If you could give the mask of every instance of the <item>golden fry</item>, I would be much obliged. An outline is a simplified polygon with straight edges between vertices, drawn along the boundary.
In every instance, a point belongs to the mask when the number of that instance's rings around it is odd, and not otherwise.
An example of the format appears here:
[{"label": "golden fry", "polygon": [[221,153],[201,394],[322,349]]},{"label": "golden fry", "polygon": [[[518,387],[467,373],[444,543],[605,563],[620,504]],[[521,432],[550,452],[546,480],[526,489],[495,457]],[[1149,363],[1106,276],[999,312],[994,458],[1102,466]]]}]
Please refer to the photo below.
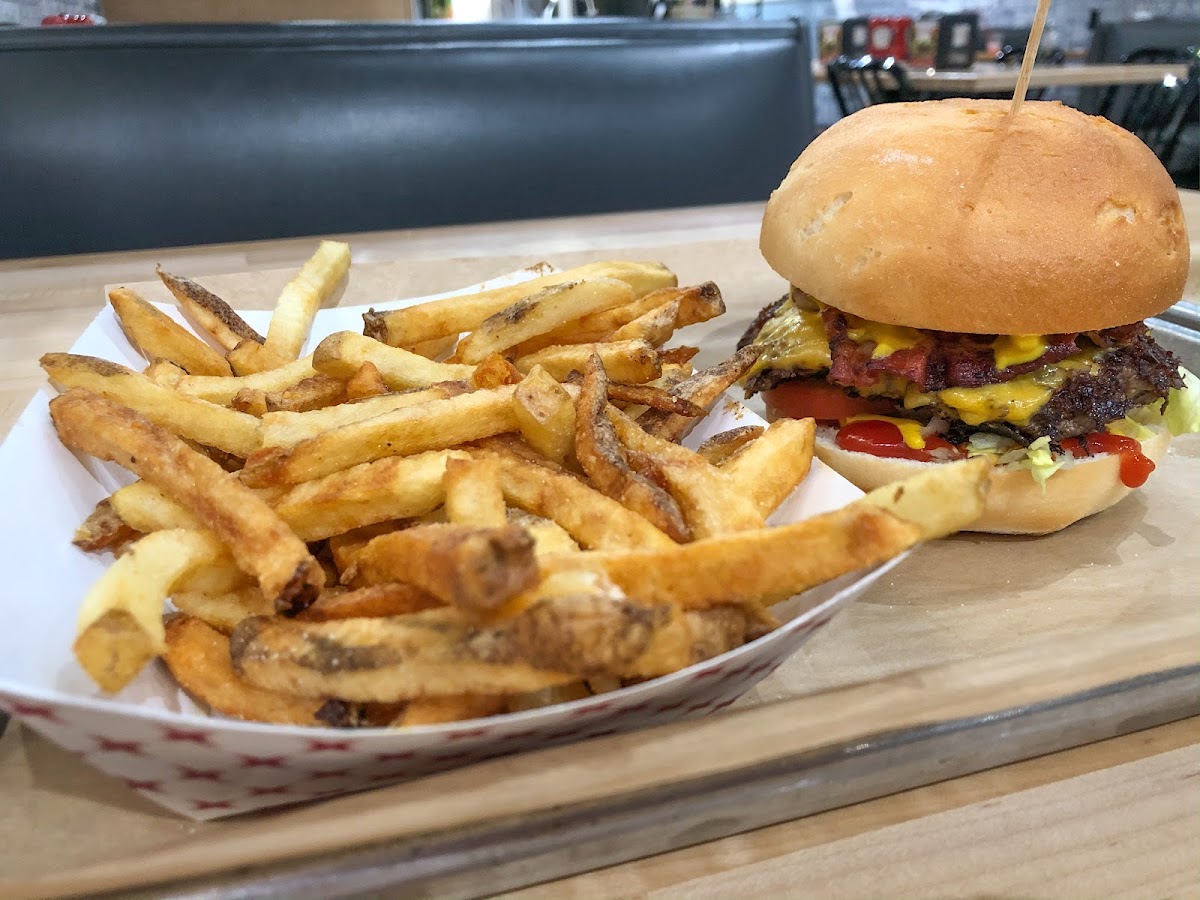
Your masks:
[{"label": "golden fry", "polygon": [[236,376],[248,376],[283,367],[290,361],[258,341],[246,339],[241,341],[232,349],[227,352],[226,359]]},{"label": "golden fry", "polygon": [[808,474],[813,456],[815,424],[812,419],[780,419],[770,425],[763,434],[746,445],[726,463],[722,471],[731,479],[738,493],[751,499],[762,515],[769,516],[792,492]]},{"label": "golden fry", "polygon": [[625,341],[621,342],[552,346],[516,360],[515,366],[526,374],[536,366],[541,366],[558,381],[565,381],[572,371],[583,372],[588,359],[593,355],[598,355],[610,379],[621,383],[641,384],[660,376],[661,370],[656,349],[644,341]]},{"label": "golden fry", "polygon": [[507,522],[506,507],[499,481],[499,462],[493,457],[462,458],[447,459],[443,481],[445,492],[445,513],[450,523],[494,528],[504,526]]},{"label": "golden fry", "polygon": [[514,387],[505,386],[494,390],[480,391],[402,408],[358,422],[354,422],[297,443],[285,449],[270,448],[250,456],[240,476],[245,483],[256,487],[309,481],[358,464],[386,457],[408,455],[452,446],[517,429],[512,401]]},{"label": "golden fry", "polygon": [[260,390],[268,393],[282,391],[318,374],[312,365],[311,356],[283,366],[245,376],[220,377],[212,376],[183,376],[173,386],[182,393],[203,399],[215,404],[229,405],[240,391],[248,389]]},{"label": "golden fry", "polygon": [[209,709],[231,718],[288,725],[316,726],[322,724],[318,716],[325,702],[320,698],[303,698],[250,686],[237,676],[230,661],[229,638],[200,620],[184,615],[171,617],[166,626],[166,650],[164,660],[172,674],[186,692]]},{"label": "golden fry", "polygon": [[165,359],[181,367],[188,373],[198,375],[232,375],[229,363],[217,351],[182,327],[173,319],[145,300],[134,291],[121,287],[108,291],[108,299],[126,336],[136,349],[149,361]]},{"label": "golden fry", "polygon": [[253,329],[223,300],[194,281],[168,273],[157,265],[156,272],[164,284],[172,293],[186,314],[210,335],[223,349],[232,350],[243,340],[249,340],[261,344],[265,339]]},{"label": "golden fry", "polygon": [[535,366],[517,387],[513,396],[514,412],[521,435],[530,446],[552,461],[561,464],[574,452],[576,412],[570,392],[539,366]]},{"label": "golden fry", "polygon": [[401,715],[391,724],[395,727],[408,727],[440,724],[493,716],[507,711],[509,699],[501,695],[460,694],[462,695],[416,699],[408,701]]},{"label": "golden fry", "polygon": [[297,621],[320,622],[354,618],[376,618],[406,615],[445,606],[442,601],[427,591],[410,584],[397,582],[386,582],[351,590],[337,589],[325,592],[310,606],[295,617]]},{"label": "golden fry", "polygon": [[347,400],[354,401],[376,396],[387,395],[390,391],[377,368],[372,362],[365,362],[359,368],[345,383],[345,391]]},{"label": "golden fry", "polygon": [[243,458],[254,452],[262,444],[258,420],[249,415],[192,397],[184,396],[171,389],[157,385],[141,374],[114,363],[93,357],[62,353],[48,353],[39,362],[52,382],[64,389],[83,388],[137,411],[152,422],[182,437],[229,452]]},{"label": "golden fry", "polygon": [[166,646],[162,617],[163,605],[179,578],[198,566],[219,561],[226,556],[225,549],[214,537],[197,532],[171,530],[148,535],[137,542],[102,575],[85,596],[79,613],[74,653],[81,667],[104,691],[115,692],[126,686],[149,661],[165,652]]},{"label": "golden fry", "polygon": [[256,615],[271,615],[274,611],[273,605],[256,586],[247,586],[231,591],[213,593],[202,591],[173,590],[171,597],[172,603],[178,611],[209,626],[226,635],[230,634],[239,622],[245,618]]},{"label": "golden fry", "polygon": [[697,453],[713,465],[720,466],[726,463],[751,442],[763,434],[765,430],[763,426],[752,425],[735,427],[712,437],[702,443],[697,449]]},{"label": "golden fry", "polygon": [[273,599],[280,610],[294,611],[310,603],[323,583],[321,569],[304,544],[266,504],[235,477],[173,435],[131,410],[82,389],[74,389],[50,401],[51,416],[61,441],[66,446],[121,465],[162,490],[212,530],[230,550],[240,566],[256,577],[264,593]]},{"label": "golden fry", "polygon": [[387,387],[394,390],[428,387],[440,382],[470,379],[474,370],[473,366],[434,362],[417,354],[384,344],[369,337],[344,330],[330,335],[319,343],[313,355],[313,366],[325,374],[341,379],[350,378],[366,362],[374,363]]},{"label": "golden fry", "polygon": [[139,532],[132,528],[114,509],[109,499],[104,499],[98,504],[76,531],[72,543],[81,549],[90,552],[97,552],[116,549],[140,536]]},{"label": "golden fry", "polygon": [[349,271],[351,260],[349,244],[323,240],[311,258],[305,262],[296,276],[284,288],[275,306],[265,340],[265,346],[287,360],[295,360],[299,355],[309,335],[317,310],[330,299]]},{"label": "golden fry", "polygon": [[[699,372],[676,385],[671,391],[674,395],[684,398],[705,409],[709,408],[715,402],[748,371],[761,351],[753,345],[748,345],[727,360]],[[650,410],[640,416],[637,421],[647,432],[668,440],[677,441],[684,437],[696,423],[697,419],[657,410]]]}]

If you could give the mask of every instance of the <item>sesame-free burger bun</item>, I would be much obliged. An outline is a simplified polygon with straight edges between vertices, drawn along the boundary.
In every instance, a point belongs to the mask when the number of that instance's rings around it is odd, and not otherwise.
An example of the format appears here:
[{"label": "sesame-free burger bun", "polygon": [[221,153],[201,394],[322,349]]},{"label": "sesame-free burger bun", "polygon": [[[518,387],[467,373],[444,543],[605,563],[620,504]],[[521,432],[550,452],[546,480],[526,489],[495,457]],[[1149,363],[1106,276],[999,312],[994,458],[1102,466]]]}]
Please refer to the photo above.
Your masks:
[{"label": "sesame-free burger bun", "polygon": [[[1073,461],[1056,472],[1046,481],[1044,492],[1026,469],[994,469],[990,477],[990,485],[984,514],[966,530],[1006,534],[1041,534],[1057,531],[1116,504],[1133,490],[1123,484],[1119,476],[1120,458],[1117,454],[1105,454]],[[818,429],[814,454],[859,488],[868,491],[915,475],[929,467],[943,464],[880,457],[837,447],[833,439],[834,429]],[[1155,435],[1141,442],[1143,454],[1157,464],[1165,454],[1172,436],[1165,428],[1155,430]]]},{"label": "sesame-free burger bun", "polygon": [[1188,272],[1189,244],[1176,186],[1153,153],[1139,138],[1102,118],[1090,116],[1055,102],[1025,102],[1016,118],[1008,116],[1009,101],[950,100],[874,105],[836,123],[808,146],[768,202],[761,229],[760,250],[771,267],[793,285],[826,304],[872,321],[941,331],[990,334],[1080,333],[1136,322],[1160,312],[1179,300]]}]

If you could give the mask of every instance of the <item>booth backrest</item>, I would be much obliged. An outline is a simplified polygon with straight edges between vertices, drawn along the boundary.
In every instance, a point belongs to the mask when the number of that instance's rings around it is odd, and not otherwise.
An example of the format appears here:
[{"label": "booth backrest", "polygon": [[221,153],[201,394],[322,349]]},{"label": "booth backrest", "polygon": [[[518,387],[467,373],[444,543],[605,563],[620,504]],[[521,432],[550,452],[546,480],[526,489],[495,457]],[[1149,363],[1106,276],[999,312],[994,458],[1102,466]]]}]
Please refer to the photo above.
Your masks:
[{"label": "booth backrest", "polygon": [[5,258],[222,242],[764,199],[814,133],[808,38],[798,24],[686,24],[643,21],[569,23],[108,27],[0,32],[0,253]]}]

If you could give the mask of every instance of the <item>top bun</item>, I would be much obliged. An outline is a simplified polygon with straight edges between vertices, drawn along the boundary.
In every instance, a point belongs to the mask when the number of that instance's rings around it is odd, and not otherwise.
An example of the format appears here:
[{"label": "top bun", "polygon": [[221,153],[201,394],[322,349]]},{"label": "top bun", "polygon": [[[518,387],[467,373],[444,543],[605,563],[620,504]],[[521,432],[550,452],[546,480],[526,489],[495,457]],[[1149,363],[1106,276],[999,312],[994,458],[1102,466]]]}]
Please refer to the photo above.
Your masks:
[{"label": "top bun", "polygon": [[1009,101],[955,99],[871,106],[838,122],[807,146],[767,204],[760,237],[761,252],[772,268],[801,290],[838,309],[873,321],[925,329],[982,334],[1038,334],[1083,332],[1132,323],[1157,314],[1179,300],[1187,276],[1189,245],[1177,189],[1158,159],[1137,137],[1107,121],[1052,102],[1025,102],[1016,118],[1008,117]]}]

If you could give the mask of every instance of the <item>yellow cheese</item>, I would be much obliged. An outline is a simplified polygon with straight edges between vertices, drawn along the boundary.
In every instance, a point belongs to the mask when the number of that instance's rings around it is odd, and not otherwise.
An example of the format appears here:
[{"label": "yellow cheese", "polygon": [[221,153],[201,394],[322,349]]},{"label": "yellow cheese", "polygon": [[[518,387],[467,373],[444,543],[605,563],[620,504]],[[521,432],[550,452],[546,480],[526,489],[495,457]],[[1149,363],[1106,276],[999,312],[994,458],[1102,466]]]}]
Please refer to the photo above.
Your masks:
[{"label": "yellow cheese", "polygon": [[946,405],[956,410],[963,422],[969,425],[978,425],[988,421],[1006,421],[1018,425],[1026,425],[1051,397],[1054,391],[1034,381],[1019,378],[1005,383],[971,388],[950,388],[938,392],[938,398]]},{"label": "yellow cheese", "polygon": [[921,424],[912,420],[879,415],[862,414],[851,417],[843,421],[842,425],[860,421],[877,420],[891,423],[897,427],[906,445],[912,449],[925,449],[926,445],[925,439],[921,432]]},{"label": "yellow cheese", "polygon": [[830,348],[819,311],[814,309],[798,308],[790,298],[784,302],[768,322],[764,325],[754,343],[763,348],[758,358],[745,377],[750,377],[767,368],[799,367],[814,372],[828,369],[831,364]]},{"label": "yellow cheese", "polygon": [[1047,343],[1042,335],[1012,335],[998,337],[992,344],[996,369],[1001,370],[1017,365],[1034,361],[1043,355],[1047,349]]},{"label": "yellow cheese", "polygon": [[852,316],[847,316],[849,326],[846,336],[858,343],[874,342],[876,346],[872,352],[872,358],[883,358],[899,350],[914,347],[922,342],[922,333],[916,329],[894,325],[878,323]]}]

